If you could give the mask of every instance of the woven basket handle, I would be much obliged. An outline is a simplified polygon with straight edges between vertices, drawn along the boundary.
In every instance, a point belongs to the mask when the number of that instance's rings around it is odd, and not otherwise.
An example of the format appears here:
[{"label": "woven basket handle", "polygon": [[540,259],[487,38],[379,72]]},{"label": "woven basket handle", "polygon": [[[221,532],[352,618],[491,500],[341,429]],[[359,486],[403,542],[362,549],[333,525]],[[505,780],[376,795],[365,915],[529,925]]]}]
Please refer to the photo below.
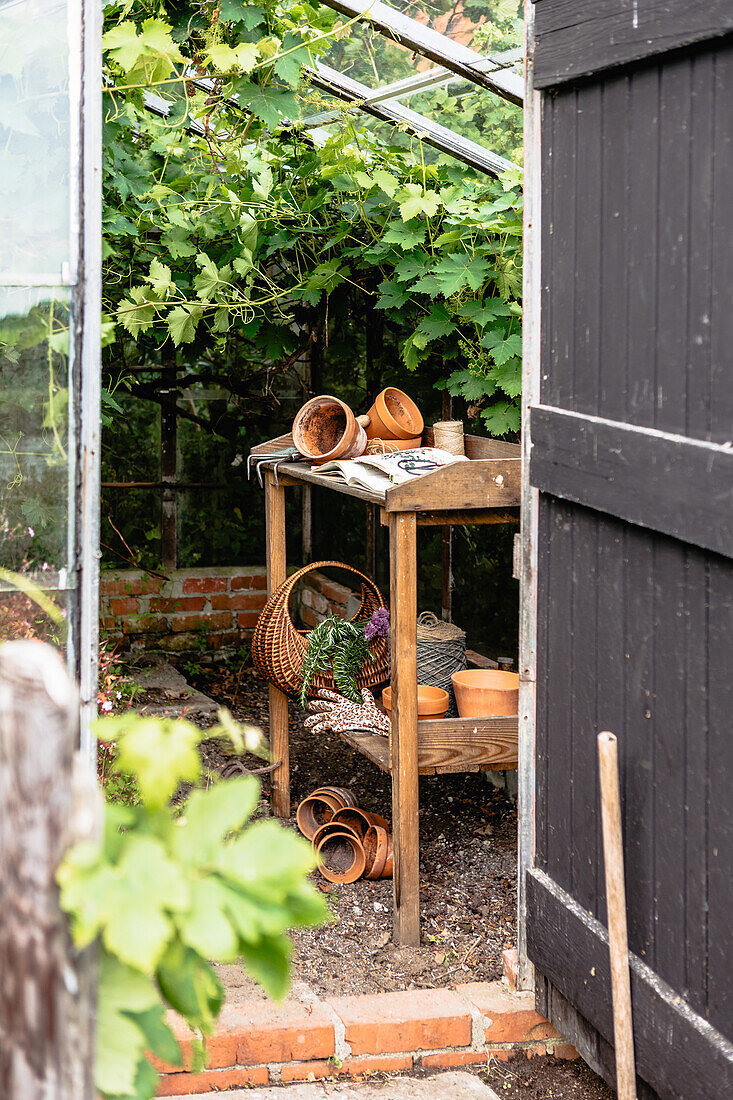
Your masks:
[{"label": "woven basket handle", "polygon": [[365,587],[372,592],[381,605],[382,601],[381,593],[373,580],[352,566],[336,561],[322,561],[311,563],[301,568],[284,582],[282,590],[286,595],[285,607],[288,607],[290,596],[294,587],[304,576],[310,572],[329,567],[340,568],[356,575]]}]

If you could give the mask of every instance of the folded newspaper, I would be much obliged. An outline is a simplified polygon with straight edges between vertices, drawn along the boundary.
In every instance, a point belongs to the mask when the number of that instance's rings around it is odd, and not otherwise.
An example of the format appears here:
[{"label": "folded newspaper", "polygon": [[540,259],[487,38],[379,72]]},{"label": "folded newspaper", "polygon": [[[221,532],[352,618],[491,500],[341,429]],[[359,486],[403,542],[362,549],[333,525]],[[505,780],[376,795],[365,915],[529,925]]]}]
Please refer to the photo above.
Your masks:
[{"label": "folded newspaper", "polygon": [[379,493],[396,484],[402,484],[456,462],[468,461],[464,456],[458,456],[444,450],[432,447],[422,447],[413,449],[373,455],[367,455],[351,460],[334,460],[313,468],[318,472],[342,479],[349,485]]}]

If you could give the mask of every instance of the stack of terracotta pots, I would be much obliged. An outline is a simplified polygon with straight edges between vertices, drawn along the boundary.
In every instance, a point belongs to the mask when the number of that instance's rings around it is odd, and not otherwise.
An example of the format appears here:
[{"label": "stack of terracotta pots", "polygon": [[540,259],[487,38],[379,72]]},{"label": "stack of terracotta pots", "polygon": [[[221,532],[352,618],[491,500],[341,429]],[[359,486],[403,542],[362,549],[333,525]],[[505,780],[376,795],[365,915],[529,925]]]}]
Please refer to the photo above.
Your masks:
[{"label": "stack of terracotta pots", "polygon": [[331,461],[357,458],[368,450],[385,451],[407,449],[419,446],[424,425],[423,418],[417,406],[408,395],[394,387],[388,387],[379,394],[368,413],[357,417],[348,405],[333,395],[320,395],[311,399],[302,406],[294,419],[292,431],[294,445],[302,455],[319,465]]},{"label": "stack of terracotta pots", "polygon": [[345,788],[328,786],[314,791],[299,804],[296,817],[298,827],[303,835],[310,840],[317,855],[319,871],[327,881],[334,883],[351,883],[363,876],[371,880],[392,877],[393,855],[392,839],[387,820],[377,814],[360,809],[352,792]]}]

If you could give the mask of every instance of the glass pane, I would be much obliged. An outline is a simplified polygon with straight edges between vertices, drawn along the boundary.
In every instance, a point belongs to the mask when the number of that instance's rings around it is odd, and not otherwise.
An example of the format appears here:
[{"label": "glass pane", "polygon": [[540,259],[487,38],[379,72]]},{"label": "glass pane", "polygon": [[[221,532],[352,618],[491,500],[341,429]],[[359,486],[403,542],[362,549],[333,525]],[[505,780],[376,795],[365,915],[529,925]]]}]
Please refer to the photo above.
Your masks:
[{"label": "glass pane", "polygon": [[61,289],[0,287],[0,568],[31,576],[43,587],[65,588],[68,564],[68,504],[70,481],[68,336],[69,320],[68,291]]},{"label": "glass pane", "polygon": [[322,58],[323,62],[342,73],[372,89],[412,75],[432,65],[429,61],[416,55],[367,23],[359,22],[350,27],[344,36],[335,41]]},{"label": "glass pane", "polygon": [[390,0],[389,6],[459,43],[483,54],[489,54],[523,45],[523,0]]},{"label": "glass pane", "polygon": [[0,642],[33,638],[37,638],[61,648],[66,640],[70,593],[49,591],[34,585],[26,592],[18,591],[0,590]]},{"label": "glass pane", "polygon": [[522,163],[523,134],[523,111],[521,107],[502,99],[496,95],[467,81],[457,80],[447,85],[420,92],[405,100],[405,106],[519,165]]},{"label": "glass pane", "polygon": [[70,123],[67,12],[67,0],[8,0],[0,5],[0,179],[3,185],[0,206],[0,272],[5,283],[22,283],[45,277],[46,282],[65,284],[70,275],[62,275],[62,265],[70,262]]}]

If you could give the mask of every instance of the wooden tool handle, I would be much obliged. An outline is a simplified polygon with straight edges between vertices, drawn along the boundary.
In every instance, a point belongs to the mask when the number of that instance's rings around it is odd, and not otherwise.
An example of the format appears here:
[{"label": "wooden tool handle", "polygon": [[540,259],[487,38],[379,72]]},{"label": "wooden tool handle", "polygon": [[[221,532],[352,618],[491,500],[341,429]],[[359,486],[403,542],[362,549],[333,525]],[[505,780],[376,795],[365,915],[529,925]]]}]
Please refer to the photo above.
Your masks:
[{"label": "wooden tool handle", "polygon": [[371,423],[371,417],[367,414],[362,414],[356,417],[356,419],[358,424],[365,429],[369,427]]},{"label": "wooden tool handle", "polygon": [[627,925],[618,764],[618,745],[616,736],[609,732],[602,732],[597,737],[599,758],[602,822],[613,1007],[617,1092],[619,1100],[636,1100],[636,1086],[627,930]]}]

